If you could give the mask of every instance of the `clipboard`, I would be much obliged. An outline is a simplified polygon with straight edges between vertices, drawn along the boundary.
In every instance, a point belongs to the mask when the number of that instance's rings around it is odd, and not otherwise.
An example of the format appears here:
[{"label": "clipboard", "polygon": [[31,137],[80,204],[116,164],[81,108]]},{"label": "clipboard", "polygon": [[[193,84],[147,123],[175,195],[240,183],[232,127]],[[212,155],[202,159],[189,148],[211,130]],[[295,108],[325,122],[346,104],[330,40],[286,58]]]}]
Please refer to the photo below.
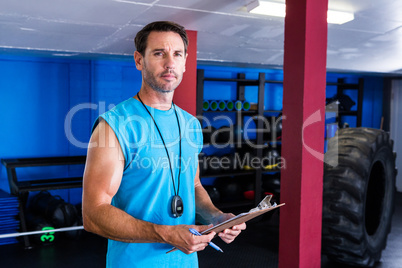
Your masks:
[{"label": "clipboard", "polygon": [[[239,224],[244,223],[258,216],[262,215],[267,212],[271,211],[286,204],[282,203],[278,205],[275,202],[272,206],[270,202],[272,195],[267,195],[256,207],[252,209],[248,212],[242,213],[221,223],[214,226],[200,233],[203,235],[212,232],[220,233],[224,230],[232,227]],[[174,248],[165,253],[169,253],[178,250],[175,246]]]},{"label": "clipboard", "polygon": [[271,211],[284,205],[285,205],[285,203],[281,203],[283,204],[276,205],[261,209],[256,210],[252,210],[249,212],[242,213],[228,220],[214,226],[200,233],[203,234],[207,234],[213,231],[214,232],[219,233],[226,229],[230,228],[236,225],[246,222],[267,212]]}]

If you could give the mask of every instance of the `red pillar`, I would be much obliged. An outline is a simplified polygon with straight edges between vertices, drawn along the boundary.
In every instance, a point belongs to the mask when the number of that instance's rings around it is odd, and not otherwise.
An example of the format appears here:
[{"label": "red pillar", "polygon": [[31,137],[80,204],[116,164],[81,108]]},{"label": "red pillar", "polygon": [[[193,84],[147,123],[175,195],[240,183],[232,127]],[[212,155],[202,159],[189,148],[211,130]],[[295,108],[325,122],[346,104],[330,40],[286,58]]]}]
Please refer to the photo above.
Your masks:
[{"label": "red pillar", "polygon": [[196,114],[196,91],[197,69],[197,32],[193,31],[187,30],[187,34],[189,39],[188,54],[186,62],[186,70],[184,74],[183,79],[180,85],[176,88],[174,96],[174,102],[180,107],[191,114],[195,116]]},{"label": "red pillar", "polygon": [[284,77],[282,155],[286,165],[281,174],[281,202],[287,203],[280,210],[279,268],[305,267],[312,268],[321,266],[321,232],[322,210],[323,161],[325,110],[326,65],[327,27],[326,17],[328,4],[328,0],[286,0],[284,63]]}]

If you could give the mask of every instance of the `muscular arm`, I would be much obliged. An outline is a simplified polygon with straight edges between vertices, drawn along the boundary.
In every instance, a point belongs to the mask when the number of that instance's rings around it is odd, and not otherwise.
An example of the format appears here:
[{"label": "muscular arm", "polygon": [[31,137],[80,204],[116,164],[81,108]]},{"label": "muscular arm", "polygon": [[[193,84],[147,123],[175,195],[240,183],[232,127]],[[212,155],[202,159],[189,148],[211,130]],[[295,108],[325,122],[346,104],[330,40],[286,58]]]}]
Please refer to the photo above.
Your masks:
[{"label": "muscular arm", "polygon": [[220,216],[224,214],[224,213],[214,206],[207,192],[201,183],[199,176],[199,167],[196,173],[195,180],[194,185],[195,183],[195,195],[196,209],[197,219],[200,223],[205,224],[214,224],[214,225],[218,223],[216,219]]},{"label": "muscular arm", "polygon": [[[196,208],[197,220],[204,224],[209,224],[211,223],[215,225],[219,223],[236,216],[230,213],[224,213],[214,206],[208,194],[202,185],[199,176],[199,167],[196,172],[195,181],[195,196]],[[246,225],[247,224],[243,223],[238,225],[233,226],[231,229],[227,229],[222,232],[218,234],[221,238],[221,239],[227,243],[230,243],[240,234],[241,230],[246,229]]]},{"label": "muscular arm", "polygon": [[[137,219],[123,211],[111,205],[111,200],[119,188],[123,174],[124,164],[124,157],[118,141],[113,131],[105,121],[101,121],[93,133],[91,138],[87,156],[87,160],[84,174],[83,193],[83,216],[84,226],[86,230],[100,235],[110,239],[127,242],[143,243],[152,242],[167,243],[177,247],[186,253],[202,250],[213,237],[213,235],[198,237],[192,236],[188,230],[189,226],[181,225],[174,226],[158,225]],[[203,226],[191,226],[196,228],[200,231],[207,228]]]}]

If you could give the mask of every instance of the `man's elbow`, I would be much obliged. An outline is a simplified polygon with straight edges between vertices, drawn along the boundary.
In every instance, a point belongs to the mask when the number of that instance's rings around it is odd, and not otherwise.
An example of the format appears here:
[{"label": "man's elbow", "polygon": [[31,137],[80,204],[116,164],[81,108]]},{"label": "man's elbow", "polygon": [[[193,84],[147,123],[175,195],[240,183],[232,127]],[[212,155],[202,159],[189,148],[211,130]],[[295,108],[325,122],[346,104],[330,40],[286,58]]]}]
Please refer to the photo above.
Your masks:
[{"label": "man's elbow", "polygon": [[83,225],[84,229],[89,232],[95,233],[95,225],[88,214],[86,209],[83,209],[82,213]]}]

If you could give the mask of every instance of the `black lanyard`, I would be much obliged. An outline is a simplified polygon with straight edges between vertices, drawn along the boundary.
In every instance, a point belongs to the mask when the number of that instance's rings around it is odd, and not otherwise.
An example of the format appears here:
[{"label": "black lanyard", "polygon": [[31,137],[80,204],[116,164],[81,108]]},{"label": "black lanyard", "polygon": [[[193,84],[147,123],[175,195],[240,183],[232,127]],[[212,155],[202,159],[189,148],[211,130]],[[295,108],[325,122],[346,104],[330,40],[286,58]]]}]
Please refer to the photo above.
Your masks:
[{"label": "black lanyard", "polygon": [[182,200],[179,196],[180,179],[181,169],[181,131],[180,124],[175,106],[175,105],[172,100],[172,105],[174,109],[175,114],[177,121],[179,133],[179,167],[178,182],[177,193],[176,190],[174,178],[172,166],[170,159],[169,153],[161,132],[154,118],[141,99],[138,93],[137,92],[137,96],[140,101],[148,113],[151,117],[157,129],[162,141],[169,161],[169,165],[171,173],[171,175],[174,191],[174,197],[172,203],[172,208],[174,217],[179,217],[183,214],[182,210],[183,204],[180,205],[181,209],[177,212],[177,205],[173,203],[178,201],[176,200],[179,199],[182,204]]}]

